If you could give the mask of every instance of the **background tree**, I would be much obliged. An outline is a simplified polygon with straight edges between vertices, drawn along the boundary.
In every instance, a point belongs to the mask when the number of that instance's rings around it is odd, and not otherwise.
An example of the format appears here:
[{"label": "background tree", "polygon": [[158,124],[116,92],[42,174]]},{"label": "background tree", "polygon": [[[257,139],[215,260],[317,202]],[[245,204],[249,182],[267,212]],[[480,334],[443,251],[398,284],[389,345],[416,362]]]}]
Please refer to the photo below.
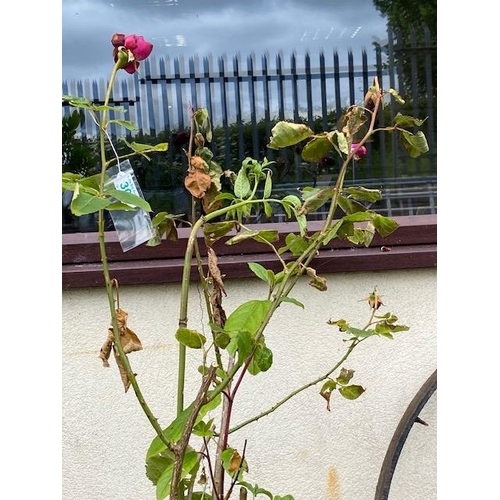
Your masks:
[{"label": "background tree", "polygon": [[[374,0],[374,7],[387,19],[388,27],[394,32],[395,38],[393,58],[398,71],[402,88],[398,90],[407,98],[415,99],[422,99],[427,96],[436,98],[437,77],[435,69],[437,60],[437,0],[418,2],[407,0]],[[381,48],[388,53],[389,49],[387,44]],[[412,81],[417,83],[412,92]]]}]

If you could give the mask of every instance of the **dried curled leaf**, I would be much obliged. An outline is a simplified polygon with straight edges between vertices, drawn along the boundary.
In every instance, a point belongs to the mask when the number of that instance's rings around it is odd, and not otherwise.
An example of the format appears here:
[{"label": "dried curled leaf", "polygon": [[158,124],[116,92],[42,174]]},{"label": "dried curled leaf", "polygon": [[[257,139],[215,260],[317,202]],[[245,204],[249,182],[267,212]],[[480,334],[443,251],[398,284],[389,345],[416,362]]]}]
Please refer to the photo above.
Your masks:
[{"label": "dried curled leaf", "polygon": [[[127,327],[127,323],[128,313],[119,308],[116,311],[117,322],[120,333],[120,340],[124,353],[127,354],[136,351],[142,350],[142,345],[140,340],[136,334],[131,329]],[[115,346],[115,342],[113,328],[109,328],[107,338],[100,350],[99,358],[103,361],[103,366],[108,367],[110,366],[108,361],[112,350],[113,350],[115,358],[122,380],[126,393],[130,385],[130,381],[126,371],[122,364]]]},{"label": "dried curled leaf", "polygon": [[227,318],[224,310],[222,306],[222,291],[218,286],[214,286],[213,290],[209,297],[210,303],[212,306],[212,310],[213,320],[215,324],[222,328],[224,327]]},{"label": "dried curled leaf", "polygon": [[215,252],[212,247],[208,247],[208,265],[209,271],[213,279],[215,284],[220,288],[223,293],[227,296],[222,279],[222,275],[218,266],[218,260]]},{"label": "dried curled leaf", "polygon": [[115,359],[116,362],[118,367],[121,379],[124,386],[125,393],[127,392],[129,388],[131,383],[126,370],[123,366],[118,353],[114,345],[113,346],[113,351]]},{"label": "dried curled leaf", "polygon": [[321,291],[326,291],[327,289],[327,283],[326,279],[322,277],[317,275],[315,270],[310,267],[306,267],[306,271],[308,275],[311,279],[309,283],[309,285]]},{"label": "dried curled leaf", "polygon": [[191,168],[184,180],[185,188],[194,196],[198,198],[202,198],[211,186],[211,177],[208,172],[208,166],[202,158],[198,156],[193,156],[191,159]]},{"label": "dried curled leaf", "polygon": [[110,366],[108,361],[113,345],[114,339],[113,330],[109,328],[108,332],[108,336],[105,343],[103,345],[100,350],[99,358],[102,359],[104,368],[105,367],[109,367]]}]

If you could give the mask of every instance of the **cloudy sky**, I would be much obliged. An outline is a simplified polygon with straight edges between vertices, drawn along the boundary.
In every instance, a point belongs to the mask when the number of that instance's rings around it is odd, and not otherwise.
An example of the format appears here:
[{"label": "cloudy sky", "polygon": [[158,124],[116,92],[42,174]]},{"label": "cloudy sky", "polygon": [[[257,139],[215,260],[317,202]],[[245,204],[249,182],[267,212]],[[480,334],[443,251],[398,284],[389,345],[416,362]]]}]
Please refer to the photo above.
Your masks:
[{"label": "cloudy sky", "polygon": [[111,37],[115,32],[142,35],[154,44],[153,55],[159,58],[168,55],[190,57],[196,54],[201,57],[211,54],[216,57],[225,54],[229,56],[239,53],[244,56],[253,52],[258,56],[266,51],[272,56],[281,51],[286,54],[295,51],[298,55],[310,50],[312,55],[322,49],[326,52],[336,49],[342,52],[350,48],[355,51],[366,48],[370,54],[373,41],[385,39],[386,23],[369,0],[121,0],[62,0],[62,80],[107,78],[113,66]]}]

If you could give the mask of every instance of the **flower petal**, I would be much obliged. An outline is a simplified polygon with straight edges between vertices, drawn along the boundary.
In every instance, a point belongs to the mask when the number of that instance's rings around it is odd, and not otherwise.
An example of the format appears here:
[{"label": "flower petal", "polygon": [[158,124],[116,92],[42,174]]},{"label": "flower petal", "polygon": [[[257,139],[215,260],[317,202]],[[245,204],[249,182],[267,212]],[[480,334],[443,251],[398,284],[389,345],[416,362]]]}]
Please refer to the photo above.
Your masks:
[{"label": "flower petal", "polygon": [[135,61],[132,61],[122,68],[126,71],[126,72],[130,74],[134,74],[137,70],[140,64],[138,61],[134,60]]},{"label": "flower petal", "polygon": [[114,47],[117,48],[124,45],[125,39],[125,35],[123,34],[115,33],[112,37],[111,42]]},{"label": "flower petal", "polygon": [[133,53],[135,58],[139,61],[146,59],[151,53],[153,48],[153,44],[145,40],[143,36],[132,35],[128,35],[124,41],[124,46],[128,49]]}]

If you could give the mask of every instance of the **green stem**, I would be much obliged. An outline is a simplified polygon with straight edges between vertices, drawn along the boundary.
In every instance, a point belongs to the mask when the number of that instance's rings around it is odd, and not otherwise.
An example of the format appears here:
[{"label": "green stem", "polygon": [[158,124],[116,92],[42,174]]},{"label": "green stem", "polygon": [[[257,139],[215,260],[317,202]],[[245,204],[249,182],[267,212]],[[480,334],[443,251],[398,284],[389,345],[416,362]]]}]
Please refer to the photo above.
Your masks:
[{"label": "green stem", "polygon": [[334,371],[340,367],[343,362],[347,359],[354,349],[362,341],[366,338],[362,339],[355,339],[339,362],[335,364],[335,366],[324,375],[319,377],[312,381],[297,389],[278,402],[271,408],[241,423],[229,430],[229,433],[233,433],[247,425],[275,411],[293,397],[310,387],[315,385],[329,377]]},{"label": "green stem", "polygon": [[[105,242],[104,221],[104,210],[100,209],[98,213],[98,233],[100,253],[111,318],[114,338],[114,345],[118,352],[119,358],[123,367],[126,371],[128,379],[143,410],[160,439],[170,448],[171,445],[165,437],[161,428],[146,402],[138,385],[127,356],[124,351],[121,343],[119,326],[117,321],[116,308],[113,291],[113,283],[110,274]],[[103,195],[107,166],[105,148],[107,121],[107,108],[102,111],[101,121],[99,125],[100,139],[101,170],[100,183],[100,194]],[[108,105],[116,75],[120,65],[116,63],[113,69],[108,86],[104,103],[105,108]]]},{"label": "green stem", "polygon": [[[204,223],[216,218],[223,216],[231,210],[236,209],[249,203],[259,203],[263,200],[244,200],[235,204],[220,209],[200,217],[192,226],[190,234],[187,243],[184,260],[181,284],[181,290],[179,319],[178,324],[179,328],[186,328],[188,321],[187,315],[189,292],[192,259],[198,233]],[[178,367],[177,398],[177,416],[184,410],[184,389],[185,383],[186,353],[186,346],[179,342]]]}]

